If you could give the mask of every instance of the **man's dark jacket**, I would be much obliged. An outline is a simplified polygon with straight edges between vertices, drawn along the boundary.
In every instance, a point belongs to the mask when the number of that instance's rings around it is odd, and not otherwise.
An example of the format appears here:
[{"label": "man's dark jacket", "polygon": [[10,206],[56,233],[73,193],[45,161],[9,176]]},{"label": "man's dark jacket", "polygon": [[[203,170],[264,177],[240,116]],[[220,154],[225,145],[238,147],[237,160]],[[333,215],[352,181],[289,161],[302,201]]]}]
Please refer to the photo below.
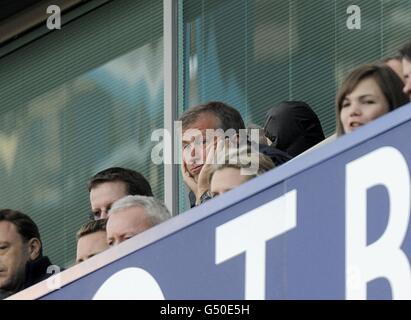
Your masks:
[{"label": "man's dark jacket", "polygon": [[52,274],[47,272],[48,267],[52,265],[48,257],[41,257],[33,261],[27,262],[26,267],[26,275],[24,283],[21,288],[13,292],[4,291],[0,289],[0,300],[5,298],[29,287],[50,277]]}]

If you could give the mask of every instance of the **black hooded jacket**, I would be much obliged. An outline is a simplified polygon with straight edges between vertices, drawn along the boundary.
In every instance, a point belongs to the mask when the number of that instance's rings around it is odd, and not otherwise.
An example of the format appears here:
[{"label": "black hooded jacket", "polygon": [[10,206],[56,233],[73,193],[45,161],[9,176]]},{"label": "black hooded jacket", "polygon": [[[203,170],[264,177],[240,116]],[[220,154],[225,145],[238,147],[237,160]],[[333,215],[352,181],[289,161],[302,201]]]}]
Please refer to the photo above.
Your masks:
[{"label": "black hooded jacket", "polygon": [[24,283],[24,287],[23,289],[27,288],[50,277],[53,274],[47,272],[48,267],[52,265],[48,257],[42,257],[32,261],[28,262],[26,265],[26,278]]},{"label": "black hooded jacket", "polygon": [[272,160],[276,167],[292,159],[292,156],[291,156],[285,152],[277,148],[273,145],[268,146],[268,145],[259,144],[259,152],[267,156]]},{"label": "black hooded jacket", "polygon": [[316,114],[305,102],[299,101],[286,101],[281,103],[276,107],[271,108],[267,113],[264,126],[265,135],[273,142],[272,146],[287,153],[291,156],[294,157],[315,145],[325,139],[321,124]]},{"label": "black hooded jacket", "polygon": [[0,289],[0,300],[12,295],[33,285],[46,279],[52,275],[47,272],[48,267],[52,265],[48,257],[40,257],[33,261],[27,262],[26,267],[26,273],[25,280],[23,285],[20,289],[13,292],[4,291]]}]

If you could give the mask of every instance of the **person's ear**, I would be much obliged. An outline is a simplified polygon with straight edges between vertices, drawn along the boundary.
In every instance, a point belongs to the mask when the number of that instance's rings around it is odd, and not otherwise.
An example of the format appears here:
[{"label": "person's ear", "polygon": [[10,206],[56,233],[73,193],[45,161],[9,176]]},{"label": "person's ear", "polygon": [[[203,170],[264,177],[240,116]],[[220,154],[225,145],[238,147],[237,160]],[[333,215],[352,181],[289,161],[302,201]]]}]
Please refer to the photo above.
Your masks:
[{"label": "person's ear", "polygon": [[34,260],[38,258],[40,256],[41,248],[42,245],[39,239],[37,238],[33,238],[28,242],[28,246],[29,252],[30,260]]}]

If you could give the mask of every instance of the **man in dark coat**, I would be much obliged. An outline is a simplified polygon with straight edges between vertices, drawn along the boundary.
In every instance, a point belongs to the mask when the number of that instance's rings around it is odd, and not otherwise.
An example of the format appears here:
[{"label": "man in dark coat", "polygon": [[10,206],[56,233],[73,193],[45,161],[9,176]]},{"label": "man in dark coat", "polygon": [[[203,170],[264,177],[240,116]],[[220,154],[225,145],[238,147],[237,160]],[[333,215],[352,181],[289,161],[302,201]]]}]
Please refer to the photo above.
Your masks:
[{"label": "man in dark coat", "polygon": [[14,210],[6,209],[0,211],[0,299],[3,299],[35,284],[45,279],[52,274],[47,274],[47,270],[51,264],[48,258],[42,256],[42,245],[38,228],[31,218],[24,214]]}]

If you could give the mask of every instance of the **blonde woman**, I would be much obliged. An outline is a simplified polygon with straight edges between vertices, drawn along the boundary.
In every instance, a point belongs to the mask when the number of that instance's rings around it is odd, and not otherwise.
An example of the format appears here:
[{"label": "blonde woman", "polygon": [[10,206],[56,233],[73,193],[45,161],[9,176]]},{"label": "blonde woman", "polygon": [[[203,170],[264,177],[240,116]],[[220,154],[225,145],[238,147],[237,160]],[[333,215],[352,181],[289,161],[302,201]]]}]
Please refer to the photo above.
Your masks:
[{"label": "blonde woman", "polygon": [[225,156],[224,163],[214,165],[211,170],[210,177],[210,196],[213,197],[224,193],[274,168],[275,166],[272,160],[267,156],[259,152],[253,151],[248,147],[245,147],[240,149],[230,153]]}]

